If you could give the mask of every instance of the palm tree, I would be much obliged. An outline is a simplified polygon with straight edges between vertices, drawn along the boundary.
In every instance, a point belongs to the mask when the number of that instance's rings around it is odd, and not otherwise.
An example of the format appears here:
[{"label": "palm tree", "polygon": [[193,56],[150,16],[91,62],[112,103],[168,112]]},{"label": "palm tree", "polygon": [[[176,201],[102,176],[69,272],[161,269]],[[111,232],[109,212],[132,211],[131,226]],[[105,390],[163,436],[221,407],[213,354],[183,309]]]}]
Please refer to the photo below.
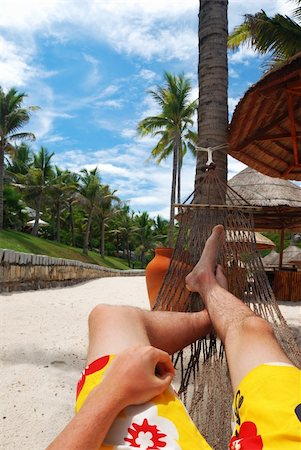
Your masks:
[{"label": "palm tree", "polygon": [[26,175],[33,161],[32,153],[30,147],[26,143],[22,142],[21,144],[15,147],[15,150],[10,159],[7,158],[6,172],[10,175],[17,174],[21,174]]},{"label": "palm tree", "polygon": [[26,124],[27,124],[30,118],[30,112],[37,109],[37,107],[30,106],[26,108],[22,106],[26,96],[25,93],[19,93],[15,88],[11,88],[6,94],[0,85],[0,231],[3,227],[3,194],[4,172],[4,154],[13,152],[14,148],[10,141],[22,139],[29,139],[34,140],[35,138],[34,134],[26,132],[21,133],[16,131],[21,129]]},{"label": "palm tree", "polygon": [[96,207],[97,213],[97,217],[99,221],[100,235],[100,241],[99,250],[102,257],[105,253],[105,228],[107,223],[109,219],[120,211],[119,206],[120,200],[115,194],[116,191],[111,191],[109,185],[101,185],[99,190],[99,194],[97,200]]},{"label": "palm tree", "polygon": [[[60,243],[61,220],[61,216],[64,208],[68,207],[70,212],[70,198],[75,191],[77,186],[74,179],[71,179],[71,173],[67,170],[63,170],[56,166],[54,176],[50,188],[50,194],[49,199],[51,203],[51,208],[53,212],[53,222],[55,222],[55,240]],[[72,222],[73,216],[71,220]]]},{"label": "palm tree", "polygon": [[130,213],[130,209],[128,205],[124,205],[114,219],[114,223],[110,232],[118,238],[117,247],[117,251],[119,248],[119,243],[121,240],[121,243],[124,255],[126,254],[127,261],[130,268],[131,264],[131,251],[134,239],[137,237],[139,228],[136,225],[134,220],[133,213],[134,212]]},{"label": "palm tree", "polygon": [[54,175],[53,167],[50,161],[55,153],[49,153],[47,149],[42,146],[37,154],[35,153],[32,165],[29,167],[28,171],[25,175],[21,174],[14,174],[19,183],[15,185],[25,192],[24,199],[33,203],[35,211],[35,220],[32,232],[33,236],[37,236],[39,224],[40,214],[45,196],[46,194],[50,192],[52,182]]},{"label": "palm tree", "polygon": [[166,72],[164,76],[165,83],[162,87],[158,85],[156,90],[148,91],[161,108],[160,114],[148,117],[139,122],[137,130],[141,136],[149,135],[161,137],[158,142],[151,152],[151,157],[155,159],[159,163],[171,155],[173,156],[171,197],[170,204],[170,231],[169,238],[170,246],[173,246],[174,240],[174,227],[176,191],[178,186],[178,196],[177,201],[180,202],[180,174],[182,163],[182,159],[188,148],[193,151],[195,142],[196,135],[188,128],[193,126],[193,116],[197,108],[197,102],[188,100],[191,92],[191,86],[190,82],[183,74],[176,76]]},{"label": "palm tree", "polygon": [[[199,65],[198,69],[199,81],[198,131],[198,142],[199,146],[205,148],[227,144],[228,126],[228,75],[227,52],[227,33],[228,27],[227,14],[228,0],[200,0],[199,25]],[[201,203],[206,193],[201,191],[200,186],[204,176],[203,167],[207,160],[207,155],[203,152],[198,152],[197,157],[197,163],[195,181],[195,190],[194,203]],[[216,174],[225,185],[227,180],[227,156],[225,152],[218,150],[214,152],[214,161],[216,164]],[[212,186],[210,190],[211,203],[220,202],[220,196],[217,191],[217,186]]]},{"label": "palm tree", "polygon": [[155,234],[160,241],[160,245],[164,246],[166,243],[168,237],[169,231],[169,222],[161,216],[157,214],[157,216],[154,220],[154,230]]},{"label": "palm tree", "polygon": [[84,169],[80,171],[80,181],[78,190],[80,194],[80,202],[84,207],[88,215],[87,219],[86,230],[84,239],[83,252],[84,255],[88,255],[89,240],[90,236],[90,232],[92,221],[93,215],[95,211],[97,200],[100,190],[100,181],[97,167],[90,171]]},{"label": "palm tree", "polygon": [[284,16],[280,14],[270,17],[262,10],[254,15],[248,14],[244,16],[244,20],[242,24],[234,28],[233,32],[229,35],[228,44],[229,48],[233,49],[237,49],[240,44],[244,44],[249,45],[260,53],[265,54],[271,51],[271,57],[269,60],[269,67],[284,61],[301,51],[301,0],[294,0],[297,6],[293,13],[293,17]]},{"label": "palm tree", "polygon": [[75,231],[74,208],[74,204],[76,203],[76,199],[79,185],[78,185],[80,177],[77,173],[66,171],[65,170],[66,174],[64,178],[65,182],[65,188],[68,195],[66,200],[68,209],[68,220],[70,225],[71,231],[71,245],[75,248]]}]

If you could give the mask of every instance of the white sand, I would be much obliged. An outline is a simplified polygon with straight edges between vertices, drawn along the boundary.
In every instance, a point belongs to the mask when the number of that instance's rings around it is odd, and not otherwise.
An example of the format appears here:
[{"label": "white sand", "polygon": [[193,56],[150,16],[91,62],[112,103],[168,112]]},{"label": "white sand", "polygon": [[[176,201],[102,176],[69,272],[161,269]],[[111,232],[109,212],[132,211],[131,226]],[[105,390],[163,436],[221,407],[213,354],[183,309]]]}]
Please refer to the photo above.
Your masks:
[{"label": "white sand", "polygon": [[[7,450],[21,449],[40,450],[46,447],[73,415],[76,384],[81,371],[84,367],[87,344],[87,317],[92,308],[98,303],[135,305],[144,308],[149,308],[144,277],[120,277],[99,279],[68,288],[5,294],[0,295],[1,338],[2,349],[0,374],[2,387],[0,400],[1,410],[1,429],[0,448]],[[289,323],[300,328],[301,301],[297,303],[287,303],[280,306]]]}]

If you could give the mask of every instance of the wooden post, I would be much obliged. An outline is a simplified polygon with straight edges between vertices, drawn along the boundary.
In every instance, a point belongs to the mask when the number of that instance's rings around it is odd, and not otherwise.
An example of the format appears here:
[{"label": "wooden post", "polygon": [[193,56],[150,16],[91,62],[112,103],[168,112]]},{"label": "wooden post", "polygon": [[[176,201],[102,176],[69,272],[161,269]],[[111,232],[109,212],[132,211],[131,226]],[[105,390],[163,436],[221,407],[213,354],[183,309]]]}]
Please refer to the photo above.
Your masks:
[{"label": "wooden post", "polygon": [[283,258],[284,242],[284,228],[281,229],[280,242],[280,246],[279,263],[279,270],[281,270],[282,266]]}]

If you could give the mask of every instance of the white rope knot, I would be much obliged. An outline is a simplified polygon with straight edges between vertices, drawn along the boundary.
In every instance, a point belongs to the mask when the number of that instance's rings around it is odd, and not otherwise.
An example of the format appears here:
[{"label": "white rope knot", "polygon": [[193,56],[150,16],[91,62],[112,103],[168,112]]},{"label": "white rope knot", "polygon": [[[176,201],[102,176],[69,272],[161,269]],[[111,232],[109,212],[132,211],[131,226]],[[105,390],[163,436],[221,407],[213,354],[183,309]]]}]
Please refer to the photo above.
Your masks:
[{"label": "white rope knot", "polygon": [[220,144],[220,145],[212,147],[195,147],[196,151],[200,151],[207,152],[208,156],[207,159],[206,166],[211,166],[209,165],[214,164],[213,157],[213,152],[217,150],[221,151],[228,148],[228,144]]}]

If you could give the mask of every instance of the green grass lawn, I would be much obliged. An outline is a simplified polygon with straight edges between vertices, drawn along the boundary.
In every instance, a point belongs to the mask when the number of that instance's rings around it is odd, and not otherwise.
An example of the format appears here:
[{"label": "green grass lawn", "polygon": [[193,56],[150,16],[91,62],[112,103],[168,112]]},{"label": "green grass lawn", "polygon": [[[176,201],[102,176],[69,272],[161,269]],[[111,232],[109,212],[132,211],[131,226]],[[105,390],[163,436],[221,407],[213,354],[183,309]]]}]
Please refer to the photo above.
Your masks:
[{"label": "green grass lawn", "polygon": [[111,268],[124,270],[129,268],[125,260],[115,257],[102,257],[96,252],[90,250],[88,256],[84,256],[82,253],[82,249],[69,246],[59,243],[36,237],[26,233],[4,230],[6,231],[0,231],[0,248],[9,249],[21,252],[37,254],[60,258],[77,260],[88,263],[96,264]]}]

